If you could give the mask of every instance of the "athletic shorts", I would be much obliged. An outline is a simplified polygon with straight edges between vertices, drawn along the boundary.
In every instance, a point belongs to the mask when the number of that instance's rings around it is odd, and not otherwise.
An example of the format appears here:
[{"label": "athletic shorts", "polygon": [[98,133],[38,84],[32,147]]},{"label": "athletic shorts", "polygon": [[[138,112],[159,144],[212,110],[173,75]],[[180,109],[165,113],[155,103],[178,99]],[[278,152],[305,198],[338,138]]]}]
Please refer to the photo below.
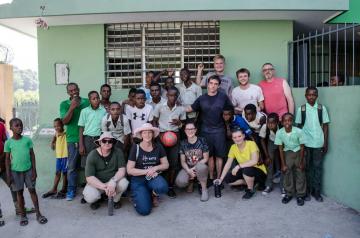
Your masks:
[{"label": "athletic shorts", "polygon": [[11,171],[13,180],[11,185],[12,191],[14,191],[16,192],[24,189],[24,184],[29,189],[34,189],[35,187],[36,181],[34,180],[33,182],[32,177],[32,169],[23,172]]},{"label": "athletic shorts", "polygon": [[68,160],[67,157],[65,158],[57,158],[56,161],[56,173],[58,173],[59,172],[64,174],[67,173],[67,167],[68,169],[67,160]]},{"label": "athletic shorts", "polygon": [[201,136],[204,137],[208,145],[209,149],[209,156],[213,156],[221,158],[226,158],[228,153],[227,148],[225,133],[223,132],[219,132],[215,133],[201,133]]}]

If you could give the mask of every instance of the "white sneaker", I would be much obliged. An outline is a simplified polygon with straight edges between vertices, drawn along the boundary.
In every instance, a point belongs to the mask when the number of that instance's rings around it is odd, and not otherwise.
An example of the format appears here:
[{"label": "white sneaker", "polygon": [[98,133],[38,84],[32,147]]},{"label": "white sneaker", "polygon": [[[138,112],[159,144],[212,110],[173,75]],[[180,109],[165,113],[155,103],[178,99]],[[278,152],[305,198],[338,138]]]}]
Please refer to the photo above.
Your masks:
[{"label": "white sneaker", "polygon": [[202,189],[202,193],[201,196],[200,201],[204,202],[209,200],[209,196],[208,191],[207,189],[203,190]]},{"label": "white sneaker", "polygon": [[281,196],[284,198],[286,196],[286,192],[284,188],[282,188],[281,191]]}]

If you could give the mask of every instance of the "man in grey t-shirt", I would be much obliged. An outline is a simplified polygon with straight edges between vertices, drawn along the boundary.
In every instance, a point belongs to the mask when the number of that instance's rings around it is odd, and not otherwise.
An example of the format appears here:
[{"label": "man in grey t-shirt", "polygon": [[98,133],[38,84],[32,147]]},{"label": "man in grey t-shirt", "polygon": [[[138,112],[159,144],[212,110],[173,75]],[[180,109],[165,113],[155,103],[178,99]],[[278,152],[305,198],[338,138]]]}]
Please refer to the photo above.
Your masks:
[{"label": "man in grey t-shirt", "polygon": [[230,98],[231,98],[231,93],[233,88],[233,84],[232,79],[230,76],[224,75],[225,57],[221,55],[216,55],[213,60],[214,60],[214,72],[209,72],[204,76],[202,76],[203,72],[204,66],[203,64],[199,64],[196,78],[196,84],[197,84],[203,88],[207,87],[208,78],[213,75],[216,75],[220,77],[221,81],[220,87],[219,90],[220,91],[224,93]]}]

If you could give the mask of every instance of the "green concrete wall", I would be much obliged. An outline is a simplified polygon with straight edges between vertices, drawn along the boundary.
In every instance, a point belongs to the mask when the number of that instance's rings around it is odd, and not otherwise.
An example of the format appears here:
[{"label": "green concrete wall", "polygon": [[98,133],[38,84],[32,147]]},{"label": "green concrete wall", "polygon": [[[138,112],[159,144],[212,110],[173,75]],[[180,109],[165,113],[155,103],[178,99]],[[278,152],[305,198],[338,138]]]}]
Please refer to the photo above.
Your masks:
[{"label": "green concrete wall", "polygon": [[293,25],[292,21],[220,21],[220,51],[226,58],[226,73],[233,77],[238,86],[235,73],[239,69],[244,67],[249,69],[251,73],[251,81],[254,83],[258,82],[262,79],[261,70],[261,66],[266,62],[272,62],[277,71],[277,75],[283,77],[287,77],[287,51],[288,53],[287,42],[293,40]]},{"label": "green concrete wall", "polygon": [[352,23],[360,23],[360,1],[358,0],[350,0],[349,3],[349,10],[344,12],[330,21],[329,23]]},{"label": "green concrete wall", "polygon": [[[360,174],[360,123],[360,86],[345,86],[341,87],[319,88],[319,102],[328,107],[331,122],[329,126],[329,150],[324,160],[323,192],[328,196],[333,198],[341,203],[360,211],[360,192],[359,188]],[[305,89],[292,89],[295,101],[297,107],[305,103]]]},{"label": "green concrete wall", "polygon": [[231,10],[319,10],[348,10],[348,0],[316,0],[318,1],[309,0],[295,1],[283,0],[271,1],[263,0],[259,1],[239,0],[224,0],[220,2],[217,0],[198,0],[195,5],[193,0],[151,0],[153,1],[143,0],[101,1],[95,0],[48,0],[45,2],[42,0],[14,0],[12,4],[7,4],[0,6],[0,18],[33,17],[37,17],[41,15],[41,10],[38,8],[42,5],[47,6],[42,16],[75,15],[80,14],[121,13],[164,11],[186,11]]},{"label": "green concrete wall", "polygon": [[86,25],[82,26],[66,26],[52,27],[48,30],[38,30],[38,50],[39,78],[40,84],[39,88],[40,100],[40,125],[48,124],[52,125],[52,119],[59,116],[59,106],[60,102],[68,97],[66,91],[65,85],[55,85],[55,75],[54,64],[57,62],[64,63],[68,63],[70,68],[70,82],[75,82],[79,84],[81,90],[80,95],[87,97],[87,93],[91,90],[99,90],[101,84],[105,83],[104,68],[104,25]]}]

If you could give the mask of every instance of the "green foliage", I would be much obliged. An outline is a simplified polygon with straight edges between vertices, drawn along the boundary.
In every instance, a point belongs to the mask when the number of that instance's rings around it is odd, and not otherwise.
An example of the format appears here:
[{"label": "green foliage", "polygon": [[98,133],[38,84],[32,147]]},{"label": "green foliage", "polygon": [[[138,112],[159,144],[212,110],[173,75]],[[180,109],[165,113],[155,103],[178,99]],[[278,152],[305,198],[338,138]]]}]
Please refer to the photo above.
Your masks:
[{"label": "green foliage", "polygon": [[25,70],[22,70],[16,67],[14,67],[13,74],[13,83],[14,91],[19,90],[17,89],[22,89],[25,91],[34,91],[38,90],[39,83],[38,78],[38,76],[36,72],[29,69]]},{"label": "green foliage", "polygon": [[39,95],[38,91],[24,91],[23,89],[19,89],[14,92],[14,103],[16,106],[17,107],[25,104],[34,105],[38,104],[39,102]]}]

